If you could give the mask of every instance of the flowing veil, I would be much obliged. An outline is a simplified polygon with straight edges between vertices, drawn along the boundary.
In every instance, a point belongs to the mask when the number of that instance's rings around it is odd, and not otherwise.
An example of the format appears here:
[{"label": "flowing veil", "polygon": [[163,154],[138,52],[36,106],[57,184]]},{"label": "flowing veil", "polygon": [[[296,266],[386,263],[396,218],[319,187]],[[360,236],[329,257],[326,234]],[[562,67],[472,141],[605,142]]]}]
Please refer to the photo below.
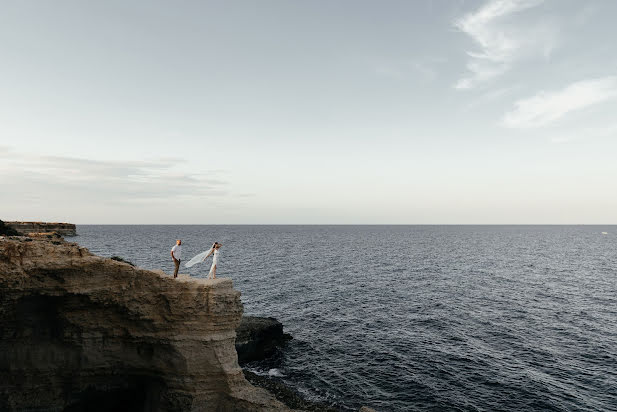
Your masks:
[{"label": "flowing veil", "polygon": [[193,266],[198,263],[202,262],[205,258],[207,255],[212,249],[202,252],[195,256],[188,262],[184,265],[185,267],[189,268]]}]

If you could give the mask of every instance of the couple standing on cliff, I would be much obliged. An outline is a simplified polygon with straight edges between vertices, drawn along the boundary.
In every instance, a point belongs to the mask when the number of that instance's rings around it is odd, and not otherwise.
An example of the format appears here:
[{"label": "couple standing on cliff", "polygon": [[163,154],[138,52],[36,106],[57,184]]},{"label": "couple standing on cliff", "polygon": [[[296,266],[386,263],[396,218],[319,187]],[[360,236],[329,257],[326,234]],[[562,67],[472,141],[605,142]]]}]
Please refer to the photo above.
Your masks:
[{"label": "couple standing on cliff", "polygon": [[[215,241],[211,248],[207,251],[201,253],[192,258],[189,262],[185,264],[185,267],[191,267],[197,263],[203,262],[208,256],[213,255],[212,264],[207,278],[216,279],[216,273],[217,265],[219,258],[219,250],[222,244]],[[177,278],[177,276],[181,261],[181,246],[182,242],[179,238],[171,250],[171,256],[175,266],[173,278]]]}]

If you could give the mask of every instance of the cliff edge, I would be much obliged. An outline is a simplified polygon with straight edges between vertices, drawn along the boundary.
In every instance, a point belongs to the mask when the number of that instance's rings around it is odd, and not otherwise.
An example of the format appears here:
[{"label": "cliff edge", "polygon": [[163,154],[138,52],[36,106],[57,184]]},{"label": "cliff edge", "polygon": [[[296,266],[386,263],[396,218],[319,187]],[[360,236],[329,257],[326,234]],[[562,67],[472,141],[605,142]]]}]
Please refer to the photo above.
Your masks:
[{"label": "cliff edge", "polygon": [[251,386],[243,376],[234,346],[235,330],[240,322],[243,310],[239,292],[234,290],[230,279],[203,280],[181,275],[177,279],[92,254],[77,244],[43,238],[0,237],[0,410],[91,411],[108,410],[155,411],[284,411],[290,410],[265,390]]}]

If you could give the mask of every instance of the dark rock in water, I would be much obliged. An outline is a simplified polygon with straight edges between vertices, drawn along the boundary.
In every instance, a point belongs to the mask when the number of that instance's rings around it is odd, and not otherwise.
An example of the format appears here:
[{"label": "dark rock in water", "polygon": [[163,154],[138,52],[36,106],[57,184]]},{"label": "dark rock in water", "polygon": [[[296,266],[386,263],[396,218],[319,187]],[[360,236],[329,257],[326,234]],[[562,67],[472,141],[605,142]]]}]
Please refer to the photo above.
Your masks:
[{"label": "dark rock in water", "polygon": [[252,384],[265,389],[276,397],[280,401],[289,407],[295,410],[311,411],[316,412],[340,412],[340,410],[321,403],[309,401],[303,398],[302,396],[279,380],[261,376],[249,371],[245,370],[244,371],[245,378]]},{"label": "dark rock in water", "polygon": [[244,363],[253,361],[266,359],[276,353],[278,347],[284,345],[286,341],[292,339],[291,335],[284,333],[282,324],[274,318],[268,317],[243,316],[240,324],[236,330],[236,347],[239,363]]},{"label": "dark rock in water", "polygon": [[236,330],[236,341],[235,345],[237,350],[239,363],[244,363],[253,361],[266,359],[274,354],[279,346],[283,345],[287,341],[292,339],[291,335],[284,333],[282,324],[274,318],[268,317],[243,316],[240,324]]}]

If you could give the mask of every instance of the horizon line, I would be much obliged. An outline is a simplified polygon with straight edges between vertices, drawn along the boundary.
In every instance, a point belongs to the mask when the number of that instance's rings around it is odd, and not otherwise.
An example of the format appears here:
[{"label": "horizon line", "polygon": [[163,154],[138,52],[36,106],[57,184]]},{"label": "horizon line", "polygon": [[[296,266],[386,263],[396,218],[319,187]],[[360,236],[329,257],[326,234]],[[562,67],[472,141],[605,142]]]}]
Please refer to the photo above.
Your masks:
[{"label": "horizon line", "polygon": [[[617,226],[617,223],[73,223],[76,225],[89,225],[110,226],[114,225],[131,226]],[[72,223],[70,222],[54,222],[57,223]]]}]

